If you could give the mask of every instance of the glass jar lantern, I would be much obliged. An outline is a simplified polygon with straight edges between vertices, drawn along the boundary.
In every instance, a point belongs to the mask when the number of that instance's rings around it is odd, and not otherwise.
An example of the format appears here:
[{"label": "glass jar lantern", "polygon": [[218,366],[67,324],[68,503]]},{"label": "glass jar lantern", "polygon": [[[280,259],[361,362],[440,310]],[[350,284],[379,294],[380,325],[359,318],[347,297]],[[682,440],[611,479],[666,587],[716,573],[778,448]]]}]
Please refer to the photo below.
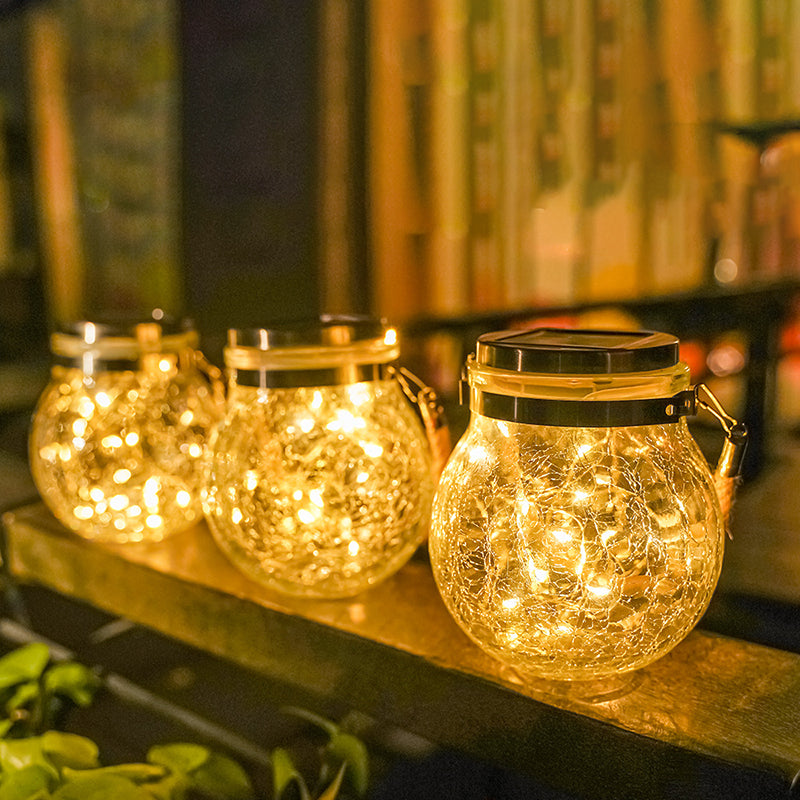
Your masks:
[{"label": "glass jar lantern", "polygon": [[[678,339],[663,333],[541,329],[483,334],[464,371],[472,416],[443,473],[435,499],[429,547],[436,583],[453,618],[479,646],[524,676],[566,680],[596,680],[642,667],[667,652],[688,634],[708,605],[722,566],[725,518],[715,482],[729,486],[738,472],[746,431],[723,412],[704,389],[690,387],[688,366],[678,360]],[[710,409],[723,423],[728,434],[716,477],[712,475],[685,421],[700,405]]]},{"label": "glass jar lantern", "polygon": [[[423,425],[406,397],[410,384],[393,364],[400,354],[396,331],[370,319],[327,317],[319,321],[276,329],[231,330],[224,360],[229,374],[228,411],[216,434],[209,463],[206,514],[213,536],[239,570],[271,589],[301,597],[334,598],[353,595],[376,584],[401,568],[427,536],[434,485],[432,454]],[[424,389],[412,391],[427,416],[435,404]]]},{"label": "glass jar lantern", "polygon": [[155,542],[202,519],[203,460],[207,436],[222,410],[221,384],[206,379],[209,368],[196,348],[197,332],[189,327],[148,321],[129,325],[112,325],[81,321],[52,335],[51,348],[54,359],[51,381],[41,397],[34,415],[29,444],[32,474],[43,500],[66,527],[89,539],[116,542]]}]

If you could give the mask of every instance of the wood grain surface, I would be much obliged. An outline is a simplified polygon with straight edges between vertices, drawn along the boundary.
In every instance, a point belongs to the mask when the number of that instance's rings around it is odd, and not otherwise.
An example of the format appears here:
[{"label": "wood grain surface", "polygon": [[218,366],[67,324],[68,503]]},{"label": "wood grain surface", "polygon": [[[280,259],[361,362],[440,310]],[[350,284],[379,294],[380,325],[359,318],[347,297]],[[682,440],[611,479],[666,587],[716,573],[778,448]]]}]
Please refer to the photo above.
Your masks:
[{"label": "wood grain surface", "polygon": [[521,680],[512,671],[482,653],[453,623],[441,602],[425,559],[419,555],[393,578],[366,593],[346,601],[301,601],[275,595],[241,575],[221,554],[203,523],[158,545],[115,546],[87,542],[65,531],[39,503],[4,515],[8,572],[18,581],[39,584],[127,618],[280,681],[344,703],[394,725],[534,776],[545,784],[588,798],[724,797],[729,798],[790,797],[800,768],[800,656],[696,630],[668,656],[632,675],[591,685]]}]

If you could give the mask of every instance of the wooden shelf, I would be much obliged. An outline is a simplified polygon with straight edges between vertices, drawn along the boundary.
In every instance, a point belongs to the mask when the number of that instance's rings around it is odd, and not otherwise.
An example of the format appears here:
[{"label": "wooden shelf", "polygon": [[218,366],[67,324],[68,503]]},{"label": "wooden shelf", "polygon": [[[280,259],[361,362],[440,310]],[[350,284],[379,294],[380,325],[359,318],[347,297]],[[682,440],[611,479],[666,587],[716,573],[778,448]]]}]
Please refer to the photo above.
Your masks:
[{"label": "wooden shelf", "polygon": [[[646,296],[615,301],[605,300],[562,306],[533,306],[508,308],[450,316],[435,316],[427,315],[412,319],[402,326],[404,334],[411,337],[444,331],[463,333],[469,337],[467,344],[470,348],[477,334],[540,319],[576,315],[584,312],[612,307],[625,310],[646,320],[649,325],[670,331],[683,337],[707,336],[737,328],[759,327],[767,323],[775,324],[785,316],[793,299],[800,291],[800,282],[795,278],[769,280],[753,279],[746,284],[729,287],[707,286],[681,293]],[[768,319],[763,318],[762,314],[770,314]]]},{"label": "wooden shelf", "polygon": [[413,561],[386,583],[350,601],[301,601],[275,596],[238,573],[218,551],[204,524],[155,546],[113,546],[86,542],[64,530],[39,503],[4,514],[8,573],[19,582],[39,584],[154,629],[273,679],[336,700],[385,722],[526,773],[555,788],[592,798],[690,797],[753,798],[790,797],[800,768],[800,656],[696,630],[667,657],[625,679],[581,686],[542,681],[521,683],[514,673],[485,656],[453,623],[441,602],[425,560]]}]

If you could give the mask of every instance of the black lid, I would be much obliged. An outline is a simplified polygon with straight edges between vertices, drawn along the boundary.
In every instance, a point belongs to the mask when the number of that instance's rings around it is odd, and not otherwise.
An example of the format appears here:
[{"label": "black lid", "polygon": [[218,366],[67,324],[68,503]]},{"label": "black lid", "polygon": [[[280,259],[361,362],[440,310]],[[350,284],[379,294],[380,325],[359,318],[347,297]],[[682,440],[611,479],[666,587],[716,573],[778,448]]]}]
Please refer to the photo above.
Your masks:
[{"label": "black lid", "polygon": [[267,328],[229,329],[228,334],[228,344],[232,347],[255,347],[262,350],[287,347],[336,345],[343,345],[365,340],[382,338],[386,334],[387,325],[381,320],[366,316],[352,315],[323,315],[317,318],[293,320],[274,327]]},{"label": "black lid", "polygon": [[483,334],[478,339],[476,358],[478,364],[505,370],[526,373],[577,375],[596,375],[641,372],[668,368],[676,365],[679,360],[679,340],[670,334],[650,331],[615,331],[548,328],[537,328],[525,331],[508,330]]},{"label": "black lid", "polygon": [[84,340],[90,328],[93,341],[111,337],[124,337],[137,338],[137,332],[142,325],[157,325],[161,337],[196,331],[194,323],[190,318],[177,318],[159,313],[152,313],[149,317],[144,315],[107,315],[62,323],[55,332]]}]

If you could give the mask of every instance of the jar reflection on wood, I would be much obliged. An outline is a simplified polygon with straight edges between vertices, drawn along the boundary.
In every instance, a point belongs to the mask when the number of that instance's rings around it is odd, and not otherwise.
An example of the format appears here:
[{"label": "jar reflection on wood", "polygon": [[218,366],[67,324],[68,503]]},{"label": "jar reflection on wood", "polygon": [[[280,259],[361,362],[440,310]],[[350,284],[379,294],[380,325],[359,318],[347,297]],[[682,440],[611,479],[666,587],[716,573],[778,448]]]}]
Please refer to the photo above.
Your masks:
[{"label": "jar reflection on wood", "polygon": [[222,549],[243,572],[266,586],[288,594],[307,597],[342,597],[355,594],[390,576],[406,562],[427,535],[433,488],[431,456],[421,423],[407,401],[391,365],[400,354],[395,331],[373,320],[355,318],[326,317],[319,321],[271,330],[230,331],[224,359],[230,376],[227,414],[216,433],[210,459],[206,510],[209,526]]},{"label": "jar reflection on wood", "polygon": [[148,321],[124,326],[82,322],[54,334],[50,342],[54,360],[51,382],[41,397],[35,413],[30,438],[30,458],[33,477],[44,501],[62,523],[85,538],[118,542],[155,542],[202,519],[203,462],[207,436],[222,410],[220,394],[197,367],[203,360],[196,348],[198,335],[189,327]]},{"label": "jar reflection on wood", "polygon": [[486,651],[528,676],[570,680],[601,678],[639,668],[667,652],[690,632],[709,603],[722,566],[724,522],[711,473],[687,426],[686,415],[694,411],[697,396],[689,387],[689,369],[678,360],[678,341],[667,334],[539,330],[484,334],[466,368],[472,419],[442,475],[435,502],[429,547],[436,581],[448,609],[461,627]]}]

